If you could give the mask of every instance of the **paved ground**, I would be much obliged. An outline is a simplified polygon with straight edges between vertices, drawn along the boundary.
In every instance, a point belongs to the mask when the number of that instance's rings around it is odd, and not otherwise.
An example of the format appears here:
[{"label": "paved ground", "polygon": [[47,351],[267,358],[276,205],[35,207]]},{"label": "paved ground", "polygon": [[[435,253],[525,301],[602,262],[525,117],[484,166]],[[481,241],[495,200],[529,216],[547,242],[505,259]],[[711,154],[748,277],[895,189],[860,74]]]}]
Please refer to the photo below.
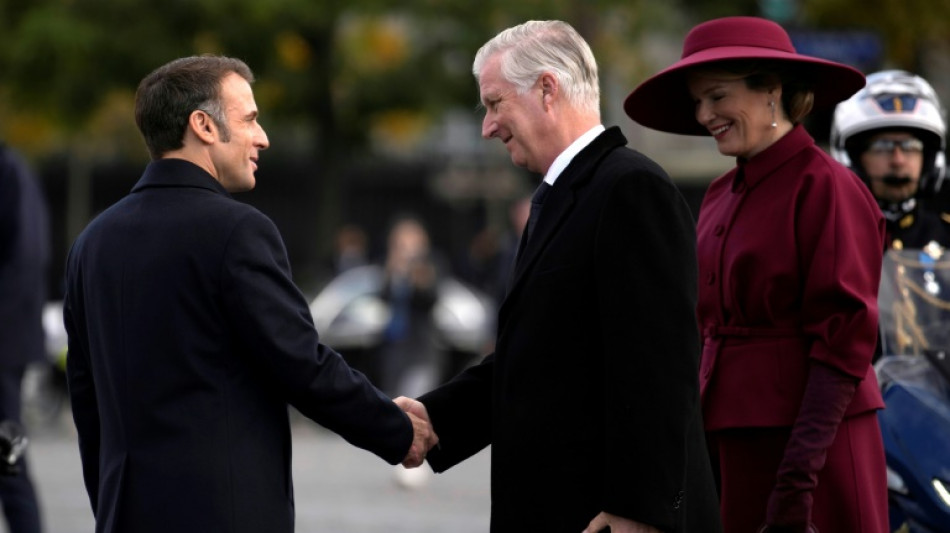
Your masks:
[{"label": "paved ground", "polygon": [[[432,475],[421,488],[405,489],[395,482],[395,469],[369,453],[352,447],[335,435],[305,420],[294,423],[294,472],[297,513],[297,532],[372,533],[483,533],[488,531],[489,505],[489,457],[487,450],[445,474]],[[76,438],[67,414],[51,426],[31,429],[30,457],[34,478],[39,490],[47,533],[89,533],[95,529],[82,481]]]}]

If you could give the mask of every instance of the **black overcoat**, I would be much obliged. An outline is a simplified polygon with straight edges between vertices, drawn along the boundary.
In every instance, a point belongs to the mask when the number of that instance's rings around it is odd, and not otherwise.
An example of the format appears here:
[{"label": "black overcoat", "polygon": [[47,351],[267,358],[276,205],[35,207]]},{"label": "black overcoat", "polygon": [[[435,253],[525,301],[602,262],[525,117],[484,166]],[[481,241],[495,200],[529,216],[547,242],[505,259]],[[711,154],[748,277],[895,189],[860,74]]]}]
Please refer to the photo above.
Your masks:
[{"label": "black overcoat", "polygon": [[7,370],[23,370],[29,363],[45,360],[42,314],[47,294],[47,278],[50,254],[48,208],[40,185],[21,157],[0,143],[0,368]]},{"label": "black overcoat", "polygon": [[65,320],[69,337],[68,378],[86,485],[96,518],[96,532],[291,533],[294,518],[288,402],[312,419],[393,464],[403,460],[413,436],[408,418],[386,397],[345,364],[337,353],[320,344],[305,299],[292,282],[284,245],[273,222],[257,210],[233,199],[213,177],[188,161],[167,159],[151,163],[130,194],[96,218],[75,241],[67,261]]},{"label": "black overcoat", "polygon": [[695,229],[689,209],[665,172],[645,156],[624,146],[627,141],[616,127],[602,133],[573,159],[548,194],[536,228],[515,269],[513,283],[499,313],[495,352],[445,385],[422,397],[442,444],[428,455],[434,470],[443,471],[491,444],[492,531],[580,532],[600,510],[620,515],[670,531],[710,532],[719,530],[718,507],[702,430],[698,390],[699,339],[695,318],[696,284]]}]

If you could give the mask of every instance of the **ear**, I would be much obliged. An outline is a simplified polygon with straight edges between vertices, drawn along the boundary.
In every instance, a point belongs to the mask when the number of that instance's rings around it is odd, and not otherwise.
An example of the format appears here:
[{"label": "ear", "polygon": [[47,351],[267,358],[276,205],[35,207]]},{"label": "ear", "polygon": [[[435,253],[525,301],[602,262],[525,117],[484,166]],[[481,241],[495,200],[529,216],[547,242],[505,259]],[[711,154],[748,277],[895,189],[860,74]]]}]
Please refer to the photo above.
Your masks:
[{"label": "ear", "polygon": [[201,142],[208,144],[214,143],[217,137],[217,128],[210,115],[203,111],[199,110],[194,110],[189,117],[188,128]]},{"label": "ear", "polygon": [[778,83],[768,89],[768,96],[778,102],[781,101],[782,96],[783,92],[781,83]]},{"label": "ear", "polygon": [[557,78],[553,73],[545,72],[540,76],[539,81],[542,92],[542,106],[547,107],[553,104],[554,100],[559,96],[559,83]]}]

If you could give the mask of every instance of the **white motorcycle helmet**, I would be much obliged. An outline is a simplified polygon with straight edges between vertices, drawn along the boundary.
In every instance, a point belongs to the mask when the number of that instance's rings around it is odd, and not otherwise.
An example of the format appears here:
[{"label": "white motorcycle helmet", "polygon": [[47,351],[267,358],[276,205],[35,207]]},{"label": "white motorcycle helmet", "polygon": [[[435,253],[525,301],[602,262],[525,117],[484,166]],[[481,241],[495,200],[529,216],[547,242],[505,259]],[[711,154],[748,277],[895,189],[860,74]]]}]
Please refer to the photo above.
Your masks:
[{"label": "white motorcycle helmet", "polygon": [[928,82],[919,76],[900,70],[886,70],[867,75],[865,87],[848,99],[838,104],[834,113],[830,138],[832,157],[853,170],[864,182],[868,180],[860,163],[860,155],[864,150],[870,137],[880,129],[893,129],[910,131],[924,142],[924,161],[918,194],[928,195],[940,189],[946,173],[945,141],[946,131],[945,112],[934,90]]}]

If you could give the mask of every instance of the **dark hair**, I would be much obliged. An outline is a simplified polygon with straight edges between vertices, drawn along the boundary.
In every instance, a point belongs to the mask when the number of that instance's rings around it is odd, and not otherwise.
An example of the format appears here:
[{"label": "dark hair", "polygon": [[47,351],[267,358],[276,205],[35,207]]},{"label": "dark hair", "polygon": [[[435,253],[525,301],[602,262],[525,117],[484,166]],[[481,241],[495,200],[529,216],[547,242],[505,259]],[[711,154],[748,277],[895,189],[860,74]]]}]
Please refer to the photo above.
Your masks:
[{"label": "dark hair", "polygon": [[794,124],[800,123],[812,110],[814,103],[814,83],[806,76],[804,71],[792,63],[778,60],[743,60],[739,59],[714,62],[701,66],[697,70],[712,70],[723,71],[743,78],[748,88],[755,90],[767,90],[775,86],[782,86],[782,108],[787,118]]},{"label": "dark hair", "polygon": [[223,139],[227,141],[230,135],[220,98],[221,82],[227,75],[235,72],[250,83],[254,80],[252,71],[243,61],[230,57],[203,55],[176,59],[156,69],[142,80],[136,92],[135,113],[136,123],[142,134],[152,159],[158,159],[168,152],[182,147],[186,127],[191,113],[196,110],[201,110],[209,114],[222,132]]}]

